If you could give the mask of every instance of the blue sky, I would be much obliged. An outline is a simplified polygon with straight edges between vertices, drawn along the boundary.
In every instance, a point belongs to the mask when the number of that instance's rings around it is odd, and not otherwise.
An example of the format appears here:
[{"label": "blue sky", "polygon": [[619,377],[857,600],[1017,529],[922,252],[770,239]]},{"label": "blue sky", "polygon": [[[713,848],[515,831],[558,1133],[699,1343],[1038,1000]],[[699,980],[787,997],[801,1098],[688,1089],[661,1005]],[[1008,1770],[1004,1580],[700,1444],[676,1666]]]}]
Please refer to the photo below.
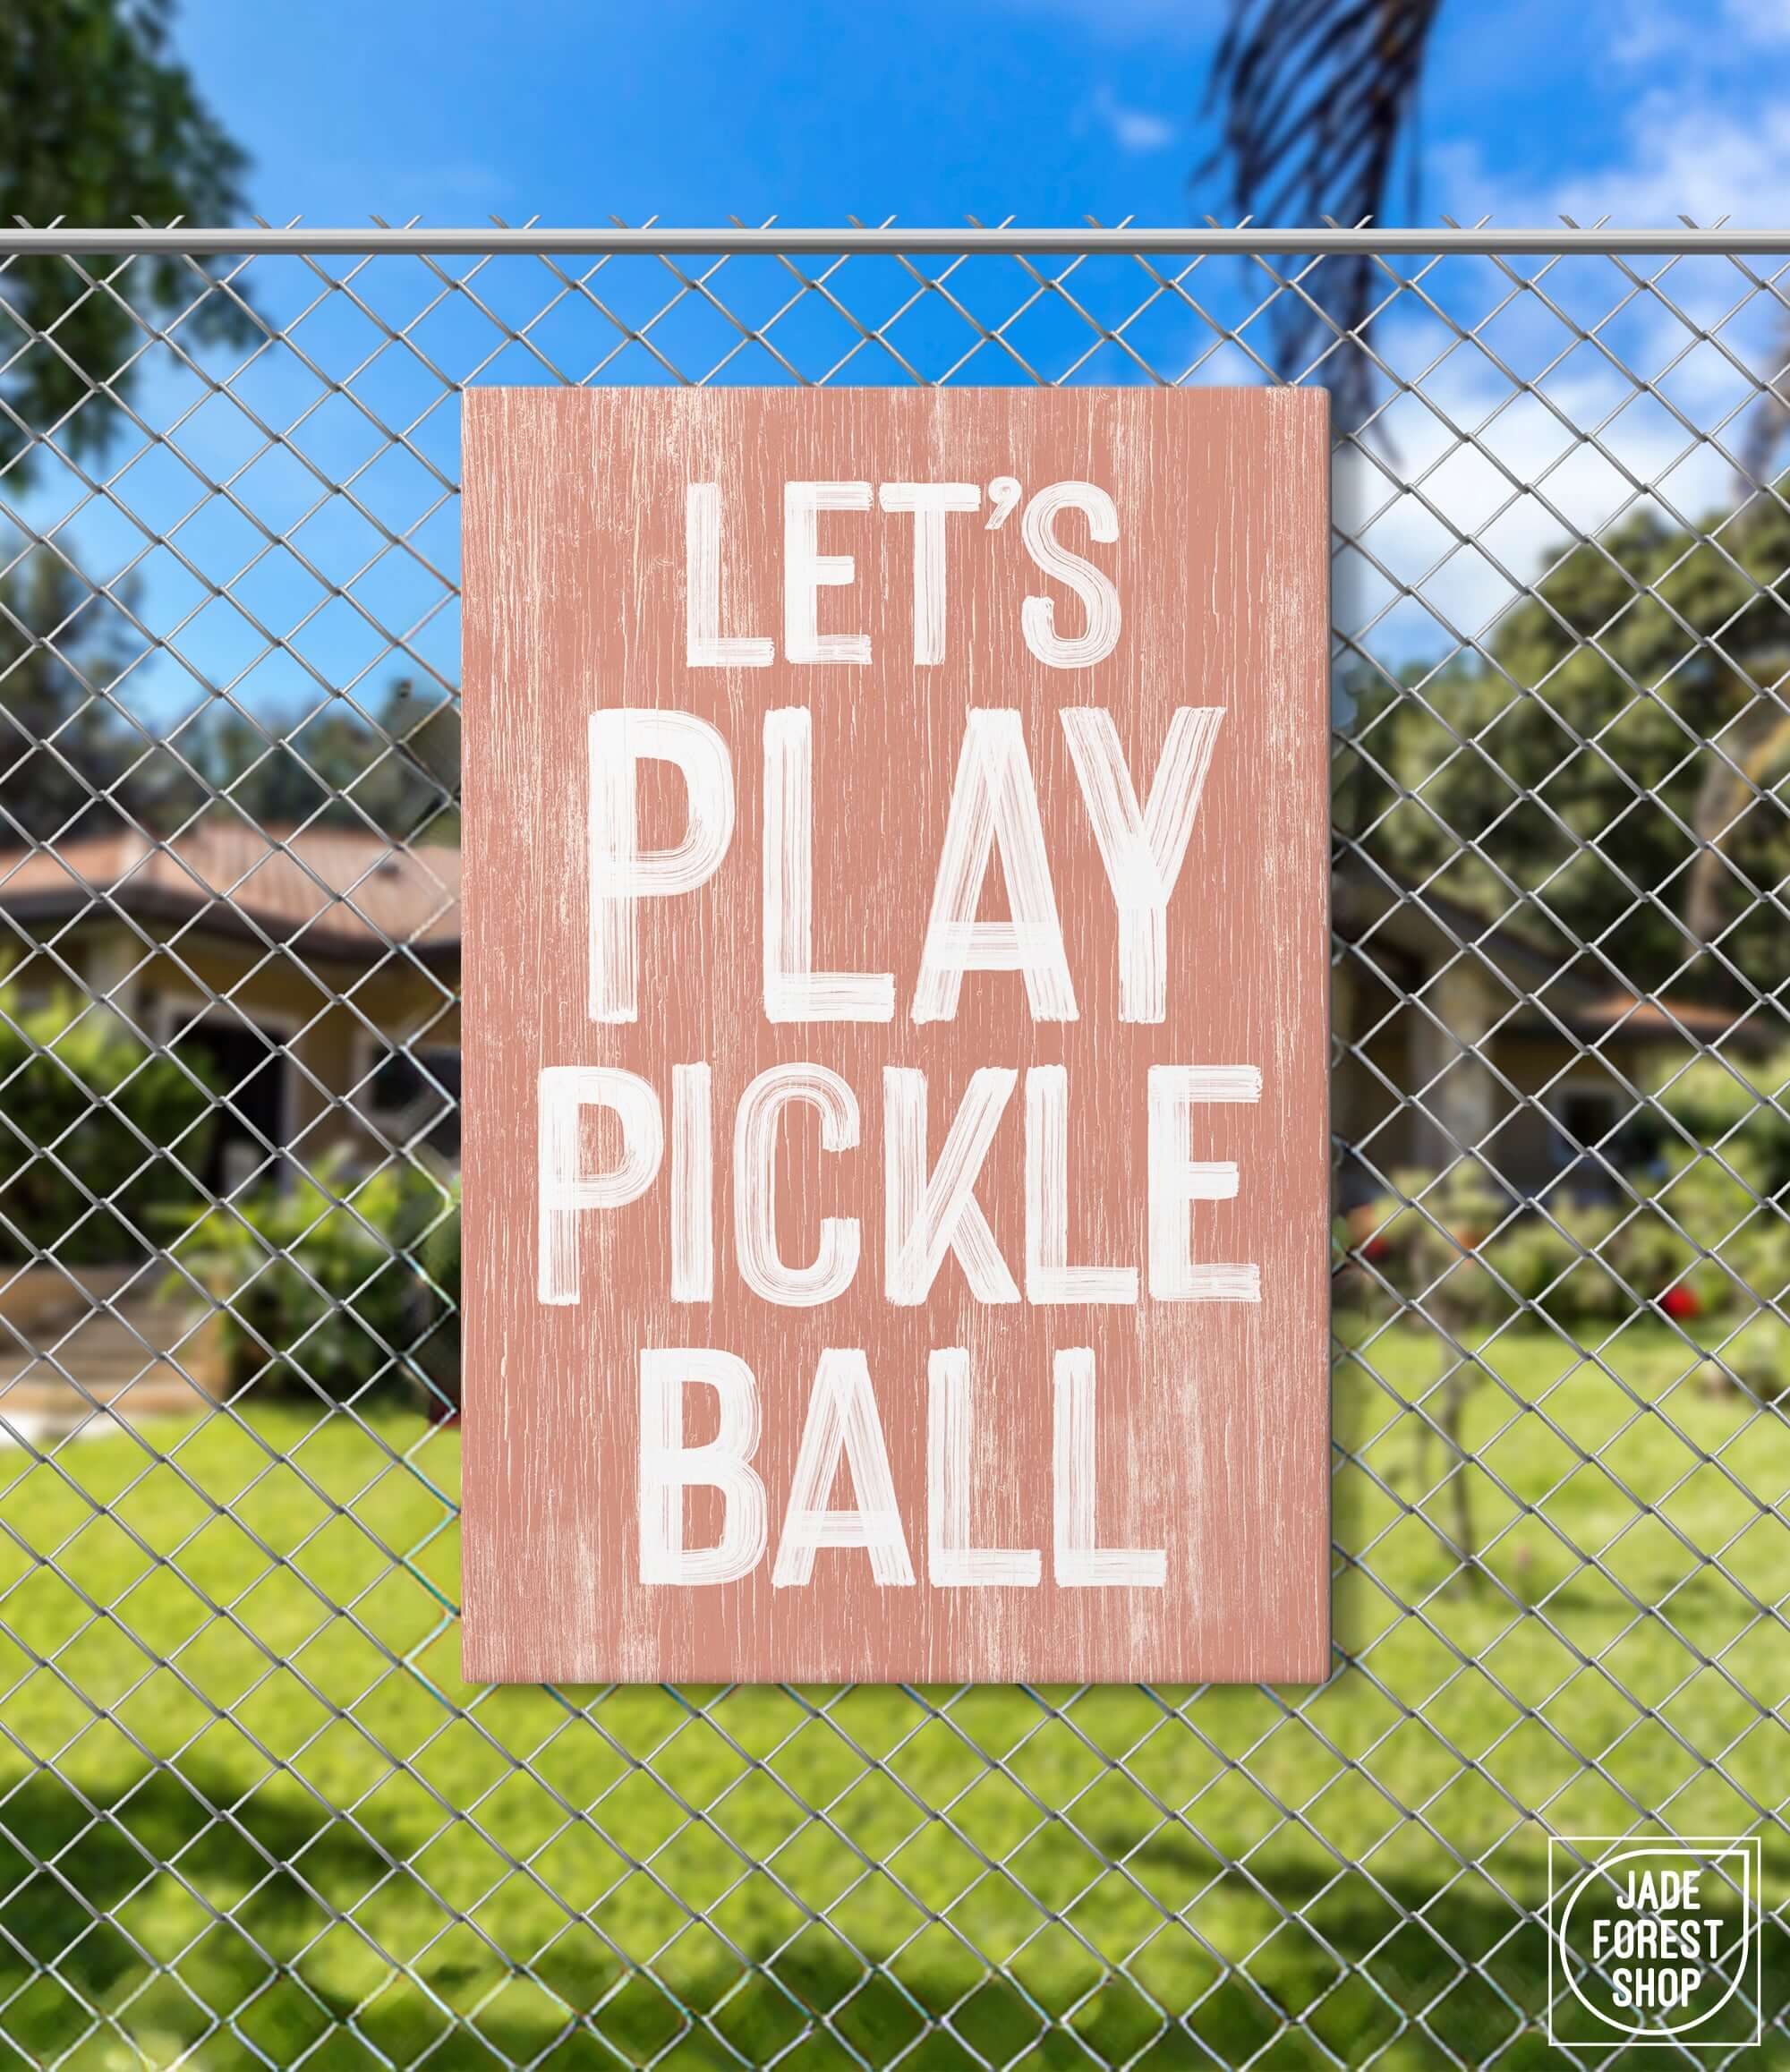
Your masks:
[{"label": "blue sky", "polygon": [[[271,220],[594,221],[862,218],[1186,221],[1224,208],[1220,186],[1189,184],[1211,141],[1199,114],[1221,11],[1159,0],[959,0],[958,4],[648,4],[311,0],[302,9],[187,0],[176,38],[211,105],[252,153],[251,204]],[[153,643],[117,694],[158,729],[223,690],[283,728],[344,688],[371,705],[396,676],[450,686],[457,680],[457,382],[665,377],[650,354],[535,260],[450,263],[499,321],[415,260],[320,277],[294,260],[256,262],[248,277],[262,310],[298,330],[243,367],[202,354],[215,393],[162,347],[145,357],[136,400],[153,437],[120,441],[103,497],[47,465],[27,507],[87,574],[130,594]],[[1723,260],[1683,263],[1646,294],[1607,261],[1575,261],[1546,276],[1555,310],[1482,260],[1451,260],[1425,282],[1449,322],[1403,294],[1376,341],[1402,383],[1382,444],[1338,464],[1335,510],[1362,543],[1338,557],[1339,617],[1387,666],[1440,660],[1485,630],[1569,535],[1617,521],[1644,498],[1691,517],[1728,494],[1729,464],[1707,432],[1747,393],[1727,354],[1759,367],[1782,334],[1767,301]],[[1715,0],[1702,6],[1445,0],[1423,98],[1417,219],[1673,221],[1790,217],[1790,18],[1775,0]],[[1215,337],[1198,304],[1233,322],[1260,293],[1261,275],[1215,261],[1135,315],[1128,337],[1171,379],[1255,379],[1257,370]],[[652,331],[683,370],[737,381],[782,379],[777,362],[689,293]],[[1027,378],[930,294],[890,330],[918,371],[976,381]],[[1011,344],[1047,375],[1113,382],[1143,378],[1121,347],[1096,347],[1073,311],[1045,301],[1014,325]],[[812,294],[772,333],[806,375],[852,352],[856,336]],[[618,317],[638,326],[678,291],[663,265],[649,258],[611,264],[592,284]],[[1074,292],[1108,324],[1131,315],[1152,286],[1133,260],[1106,260],[1075,273]],[[790,296],[790,277],[770,260],[730,262],[720,286],[729,308],[760,323]],[[837,284],[860,318],[880,323],[915,291],[892,260],[856,260]],[[952,277],[984,323],[1001,322],[1032,289],[1011,260]],[[893,361],[859,345],[842,379],[902,379]],[[503,337],[529,321],[538,354]],[[1638,388],[1611,353],[1655,382]]]},{"label": "blue sky", "polygon": [[[847,212],[953,222],[970,213],[1073,223],[1086,212],[1170,221],[1224,204],[1222,192],[1187,184],[1210,139],[1198,113],[1222,13],[1209,0],[909,0],[579,5],[576,0],[312,0],[303,8],[250,7],[236,0],[187,0],[178,39],[214,104],[254,151],[256,205],[272,217],[353,222],[371,211],[450,221],[537,213],[550,222],[780,215],[788,221],[836,222]],[[1790,148],[1790,20],[1774,0],[1710,0],[1669,8],[1653,1],[1445,0],[1424,95],[1425,171],[1419,213],[1491,209],[1504,219],[1600,206],[1636,222],[1729,208],[1742,217],[1783,213]]]}]

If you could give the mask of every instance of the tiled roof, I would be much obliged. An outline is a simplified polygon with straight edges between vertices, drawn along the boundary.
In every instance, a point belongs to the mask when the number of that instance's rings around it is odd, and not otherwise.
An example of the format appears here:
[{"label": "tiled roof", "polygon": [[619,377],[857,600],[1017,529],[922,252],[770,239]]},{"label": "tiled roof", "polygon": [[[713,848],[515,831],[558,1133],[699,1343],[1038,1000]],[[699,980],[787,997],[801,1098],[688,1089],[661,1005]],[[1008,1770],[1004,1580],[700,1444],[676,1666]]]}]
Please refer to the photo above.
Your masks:
[{"label": "tiled roof", "polygon": [[[0,851],[0,909],[20,918],[66,918],[109,908],[141,919],[288,942],[314,954],[377,959],[394,942],[422,954],[455,956],[460,948],[461,850],[449,846],[398,847],[371,833],[328,827],[300,831],[217,823],[158,845],[131,831],[28,850]],[[1747,1036],[1764,1036],[1757,1021],[1722,1006],[1667,996],[1646,1001],[1622,990],[1598,993],[1581,978],[1562,991],[1557,1013],[1570,1027],[1591,1037],[1618,1032],[1640,1041],[1719,1037],[1739,1023]],[[1427,900],[1409,894],[1406,910],[1422,913]]]},{"label": "tiled roof", "polygon": [[437,953],[458,951],[461,850],[443,845],[403,848],[372,833],[326,827],[298,831],[218,822],[158,844],[132,831],[25,850],[0,851],[0,908],[20,919],[68,917],[107,908],[142,920],[269,938],[314,953],[374,959],[392,942]]},{"label": "tiled roof", "polygon": [[1759,1015],[1744,1006],[1734,1009],[1692,1001],[1668,993],[1646,999],[1626,991],[1615,991],[1582,1008],[1569,1010],[1566,1018],[1573,1027],[1593,1033],[1619,1032],[1641,1039],[1666,1040],[1683,1037],[1716,1040],[1743,1027],[1755,1036],[1769,1036],[1769,1010]]},{"label": "tiled roof", "polygon": [[[1416,968],[1405,985],[1419,985],[1430,970],[1458,961],[1490,978],[1501,1020],[1509,1008],[1521,1005],[1520,1017],[1502,1023],[1511,1033],[1555,1034],[1561,1026],[1592,1041],[1614,1035],[1643,1044],[1732,1039],[1744,1048],[1765,1051],[1782,1039],[1783,1021],[1773,1008],[1665,993],[1649,997],[1609,985],[1606,970],[1549,922],[1488,917],[1425,885],[1411,885],[1378,863],[1370,867],[1351,851],[1333,869],[1333,925],[1342,939],[1354,944],[1368,969],[1380,968],[1387,949],[1402,951]],[[1552,947],[1543,938],[1551,925],[1556,934]]]}]

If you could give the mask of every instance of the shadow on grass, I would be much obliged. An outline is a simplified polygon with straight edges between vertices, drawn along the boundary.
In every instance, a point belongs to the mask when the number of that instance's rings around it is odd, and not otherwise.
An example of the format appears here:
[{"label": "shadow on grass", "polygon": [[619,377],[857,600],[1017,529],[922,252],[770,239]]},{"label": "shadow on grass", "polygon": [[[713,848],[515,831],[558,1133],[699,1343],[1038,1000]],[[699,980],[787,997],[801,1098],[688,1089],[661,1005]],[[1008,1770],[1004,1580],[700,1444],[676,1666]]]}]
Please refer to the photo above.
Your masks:
[{"label": "shadow on grass", "polygon": [[[678,2068],[779,2062],[814,2072],[849,2059],[942,2068],[986,2062],[1049,2068],[1132,2062],[1163,2068],[1237,2063],[1264,2050],[1275,2068],[1374,2060],[1402,2072],[1454,2059],[1520,2071],[1558,2065],[1539,2027],[1547,1973],[1543,1932],[1483,1879],[1462,1879],[1447,1891],[1377,1869],[1377,1878],[1285,1854],[1226,1872],[1181,1921],[1130,1927],[1087,1899],[1070,1910],[1078,1931],[1129,1957],[1124,1974],[1034,1911],[1035,1938],[1008,1959],[1018,1981],[985,1977],[975,1951],[934,1925],[897,1954],[907,1930],[878,1937],[857,1917],[848,1925],[887,1970],[868,1968],[840,1929],[812,1922],[791,1940],[789,1913],[735,1915],[728,1925],[750,1965],[656,1889],[629,1929],[606,1923],[636,1960],[630,1965],[591,1925],[522,1877],[450,1860],[424,1823],[383,1820],[375,1795],[350,1825],[281,1774],[243,1799],[241,1774],[200,1761],[141,1773],[102,1800],[39,1770],[5,1793],[0,1819],[0,2064],[98,2072],[122,2065],[305,2063],[324,2072],[385,2064],[458,2068],[517,2063],[614,2068],[659,2056]],[[1181,1829],[1133,1854],[1129,1868],[1147,1887],[1199,1893],[1218,1866]],[[1767,2014],[1790,2007],[1790,1956],[1781,1927],[1766,1950]],[[952,1910],[964,1939],[991,1923],[986,1880]],[[565,1899],[605,1909],[609,1872]],[[1782,1890],[1790,1863],[1768,1863],[1767,1891]],[[1756,2061],[1786,2063],[1780,2034]]]}]

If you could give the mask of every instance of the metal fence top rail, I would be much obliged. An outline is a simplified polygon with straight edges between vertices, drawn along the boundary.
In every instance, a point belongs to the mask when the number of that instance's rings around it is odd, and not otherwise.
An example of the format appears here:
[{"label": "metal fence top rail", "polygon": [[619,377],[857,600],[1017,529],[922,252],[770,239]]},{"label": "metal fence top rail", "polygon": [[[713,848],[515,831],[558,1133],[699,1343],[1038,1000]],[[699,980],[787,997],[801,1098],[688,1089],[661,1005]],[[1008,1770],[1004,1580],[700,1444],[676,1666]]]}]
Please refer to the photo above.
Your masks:
[{"label": "metal fence top rail", "polygon": [[1470,227],[1370,228],[1145,226],[899,226],[819,227],[721,226],[396,227],[376,224],[346,227],[0,227],[0,258],[91,254],[278,255],[699,254],[989,254],[1347,255],[1790,255],[1790,227]]}]

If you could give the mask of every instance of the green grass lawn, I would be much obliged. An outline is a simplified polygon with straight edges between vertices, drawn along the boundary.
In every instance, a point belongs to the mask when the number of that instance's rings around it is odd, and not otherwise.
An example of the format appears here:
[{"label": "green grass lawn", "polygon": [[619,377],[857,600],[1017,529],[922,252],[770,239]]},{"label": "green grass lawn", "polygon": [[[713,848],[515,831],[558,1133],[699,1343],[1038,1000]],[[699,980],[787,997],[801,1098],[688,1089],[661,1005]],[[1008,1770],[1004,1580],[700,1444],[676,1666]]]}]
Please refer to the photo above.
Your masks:
[{"label": "green grass lawn", "polygon": [[[1445,1362],[1436,1341],[1385,1333],[1338,1369],[1335,1633],[1348,1664],[1318,1691],[469,1689],[457,1679],[457,1437],[398,1411],[321,1416],[290,1403],[64,1447],[49,1465],[0,1453],[0,2034],[11,2065],[243,2064],[463,2067],[760,2063],[883,2065],[1234,2064],[1267,2042],[1275,2068],[1342,2059],[1422,2068],[1459,2057],[1519,2067],[1561,2064],[1531,2024],[1545,1998],[1546,1947],[1519,1910],[1545,1897],[1545,1832],[1616,1833],[1634,1820],[1625,1792],[1684,1832],[1744,1832],[1790,1792],[1785,1729],[1790,1425],[1745,1397],[1708,1395],[1663,1328],[1633,1326],[1605,1355],[1620,1381],[1538,1331],[1497,1339],[1465,1410],[1485,1575],[1464,1581],[1445,1538],[1455,1515],[1444,1452],[1419,1440]],[[1790,2007],[1790,1954],[1777,1926],[1766,1948],[1768,2014]],[[1766,1825],[1767,1898],[1790,1896],[1790,1848],[1777,1822]],[[1781,2031],[1751,2063],[1790,2064]]]}]

